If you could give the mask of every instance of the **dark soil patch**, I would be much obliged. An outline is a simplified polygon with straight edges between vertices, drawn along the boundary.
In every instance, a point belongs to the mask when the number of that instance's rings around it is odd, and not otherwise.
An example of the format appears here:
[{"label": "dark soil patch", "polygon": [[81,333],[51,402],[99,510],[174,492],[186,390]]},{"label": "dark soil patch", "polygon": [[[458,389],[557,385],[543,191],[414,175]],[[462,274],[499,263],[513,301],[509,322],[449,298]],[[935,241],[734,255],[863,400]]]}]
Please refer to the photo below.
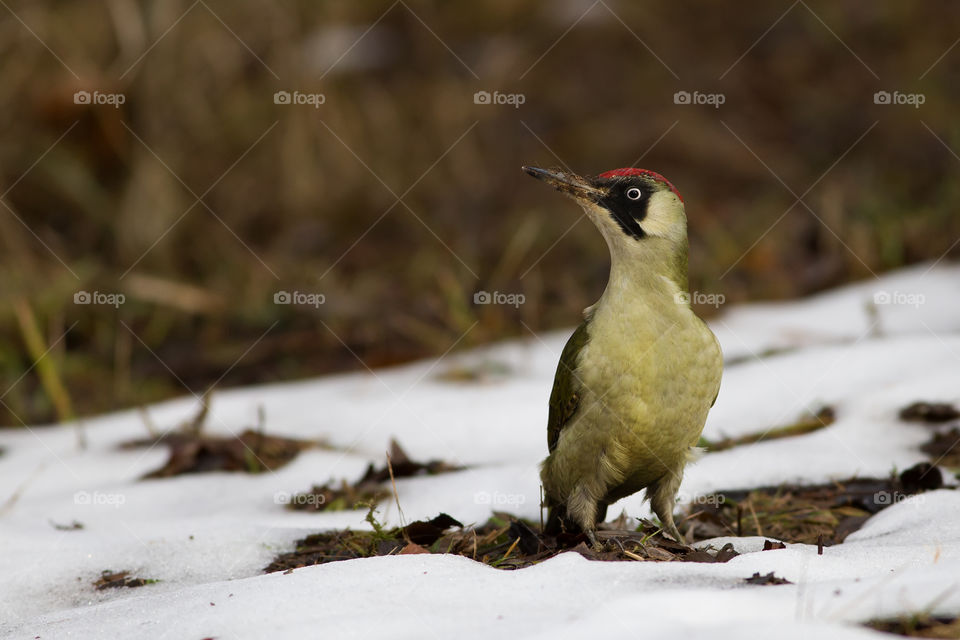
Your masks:
[{"label": "dark soil patch", "polygon": [[756,572],[749,578],[745,579],[746,583],[754,585],[776,585],[791,584],[793,583],[783,578],[776,577],[773,572],[761,576],[760,572]]},{"label": "dark soil patch", "polygon": [[[204,434],[203,430],[211,402],[210,393],[201,397],[198,412],[174,430],[151,438],[134,440],[120,444],[123,449],[150,447],[160,444],[166,446],[170,452],[169,460],[161,468],[147,474],[143,478],[161,478],[185,474],[218,471],[239,471],[249,473],[260,473],[277,469],[289,463],[303,450],[324,445],[318,442],[264,434],[265,418],[261,410],[259,424],[256,429],[248,428],[238,435],[221,436]],[[156,431],[145,415],[148,431]]]},{"label": "dark soil patch", "polygon": [[932,423],[941,423],[960,418],[960,411],[952,405],[947,403],[939,403],[920,401],[912,404],[904,408],[898,413],[901,420],[910,421],[916,421]]},{"label": "dark soil patch", "polygon": [[960,411],[950,403],[919,401],[911,404],[900,410],[899,416],[902,421],[921,422],[935,430],[930,440],[925,444],[921,446],[921,451],[927,454],[934,465],[941,465],[955,472],[960,471],[960,429],[956,425],[946,430],[950,426],[943,424],[960,418]]},{"label": "dark soil patch", "polygon": [[249,473],[259,473],[277,469],[289,463],[303,450],[318,446],[318,442],[313,442],[277,436],[272,436],[248,429],[235,436],[221,436],[176,432],[167,434],[158,439],[139,440],[125,443],[124,448],[151,446],[157,442],[168,447],[170,451],[170,457],[162,467],[145,475],[144,478],[160,478],[192,473],[199,473],[215,471],[239,471]]},{"label": "dark soil patch", "polygon": [[464,468],[438,460],[419,462],[412,460],[396,440],[392,440],[387,460],[380,468],[370,464],[362,477],[353,484],[342,481],[339,486],[331,482],[321,485],[315,485],[309,491],[293,495],[288,503],[287,508],[297,510],[324,511],[345,510],[365,508],[390,496],[389,483],[392,479],[437,474],[461,470]]},{"label": "dark soil patch", "polygon": [[[719,550],[697,551],[663,537],[653,523],[643,522],[637,531],[603,529],[597,532],[602,548],[593,550],[584,535],[561,534],[555,537],[541,534],[537,525],[498,512],[482,526],[465,526],[447,514],[441,514],[432,520],[415,522],[401,528],[385,529],[373,520],[372,510],[367,519],[374,525],[374,531],[359,531],[345,530],[312,534],[297,542],[295,550],[278,556],[265,568],[266,572],[290,570],[305,566],[358,558],[416,553],[436,553],[461,555],[496,568],[517,569],[530,566],[563,552],[572,550],[591,560],[604,561],[670,561],[725,562],[737,555],[730,544]],[[616,528],[625,522],[612,524]]]},{"label": "dark soil patch", "polygon": [[399,478],[426,475],[431,475],[462,470],[466,467],[453,465],[440,460],[434,460],[423,463],[412,460],[395,439],[391,441],[388,462],[381,467],[376,467],[372,464],[369,465],[363,477],[359,480],[359,484],[368,482],[383,483],[392,478]]},{"label": "dark soil patch", "polygon": [[358,482],[352,484],[343,479],[338,486],[333,481],[320,485],[315,485],[308,491],[291,495],[285,507],[292,510],[309,511],[337,511],[361,509],[377,503],[390,496],[390,490],[376,483],[366,483]]},{"label": "dark soil patch", "polygon": [[947,432],[934,434],[930,441],[922,446],[921,450],[929,455],[935,464],[944,466],[952,470],[956,470],[960,469],[960,429],[955,427]]},{"label": "dark soil patch", "polygon": [[879,631],[909,637],[952,639],[960,638],[960,618],[954,617],[932,617],[923,615],[895,620],[876,620],[865,623],[866,627]]},{"label": "dark soil patch", "polygon": [[104,570],[101,574],[100,578],[93,583],[94,587],[98,590],[103,590],[111,588],[118,588],[123,587],[132,588],[139,587],[158,582],[158,580],[153,579],[135,578],[131,576],[129,571],[124,571],[114,572],[110,570]]},{"label": "dark soil patch", "polygon": [[910,495],[942,487],[943,481],[939,470],[927,463],[921,463],[905,471],[899,476],[886,479],[855,478],[831,484],[810,486],[788,485],[747,490],[725,491],[699,499],[694,512],[685,519],[693,531],[694,541],[723,536],[768,536],[790,543],[820,544],[827,546],[840,543],[851,533],[859,529],[870,516]]}]

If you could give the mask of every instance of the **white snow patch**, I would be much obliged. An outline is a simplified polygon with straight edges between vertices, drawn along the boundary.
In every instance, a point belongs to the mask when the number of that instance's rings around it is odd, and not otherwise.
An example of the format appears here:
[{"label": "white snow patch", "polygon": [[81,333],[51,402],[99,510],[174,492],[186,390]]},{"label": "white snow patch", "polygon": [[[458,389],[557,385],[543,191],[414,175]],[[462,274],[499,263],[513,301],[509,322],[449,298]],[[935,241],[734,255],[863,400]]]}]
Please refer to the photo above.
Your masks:
[{"label": "white snow patch", "polygon": [[[380,462],[392,436],[416,459],[440,458],[469,468],[452,474],[397,480],[398,496],[408,521],[447,512],[466,522],[484,522],[494,509],[539,518],[538,463],[545,454],[546,403],[566,331],[391,369],[219,392],[214,398],[207,429],[215,433],[235,433],[256,424],[258,407],[264,407],[268,433],[326,440],[341,450],[308,450],[283,469],[255,476],[218,473],[139,481],[166,460],[166,449],[121,451],[118,443],[148,435],[138,412],[130,410],[83,421],[89,447],[78,451],[74,424],[0,430],[2,483],[0,521],[0,630],[14,637],[305,637],[483,637],[579,638],[607,634],[659,637],[878,637],[855,623],[875,617],[893,617],[932,607],[933,613],[960,614],[960,493],[943,490],[911,497],[877,514],[843,544],[825,549],[793,544],[782,550],[759,552],[763,538],[715,539],[715,547],[730,541],[744,554],[725,564],[590,562],[571,552],[519,572],[500,571],[454,556],[401,556],[342,562],[266,576],[260,572],[272,557],[308,533],[330,528],[367,528],[362,512],[307,513],[286,511],[275,497],[334,479],[360,477],[369,462]],[[960,267],[922,265],[800,301],[735,307],[713,322],[729,364],[704,435],[711,439],[747,434],[786,424],[827,404],[836,410],[837,422],[818,432],[711,453],[688,468],[681,495],[688,499],[714,491],[793,482],[816,483],[852,476],[882,476],[925,459],[918,447],[931,435],[930,427],[898,421],[897,410],[916,400],[960,402]],[[150,407],[151,420],[163,429],[173,428],[196,411],[197,399],[188,397]],[[160,581],[142,588],[95,591],[91,584],[105,568]],[[436,376],[451,367],[483,367],[504,372],[473,383],[443,381]],[[745,577],[771,571],[795,584],[780,586],[747,586]],[[609,510],[642,517],[650,512],[634,495]],[[399,522],[393,501],[382,504],[381,520]],[[57,530],[75,520],[85,525],[82,530]]]}]

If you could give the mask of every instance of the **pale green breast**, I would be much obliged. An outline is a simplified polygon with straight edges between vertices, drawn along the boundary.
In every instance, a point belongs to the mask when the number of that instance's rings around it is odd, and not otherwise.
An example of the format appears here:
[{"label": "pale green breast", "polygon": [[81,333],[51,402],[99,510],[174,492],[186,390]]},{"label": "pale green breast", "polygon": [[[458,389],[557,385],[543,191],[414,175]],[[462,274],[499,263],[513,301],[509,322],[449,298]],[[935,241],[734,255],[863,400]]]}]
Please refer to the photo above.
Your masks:
[{"label": "pale green breast", "polygon": [[614,429],[629,438],[643,438],[633,448],[643,449],[649,446],[678,453],[697,442],[711,404],[716,396],[722,370],[722,356],[712,332],[685,306],[676,305],[641,314],[626,314],[598,308],[588,329],[589,338],[581,353],[578,374],[598,404],[596,411],[607,414],[602,419],[614,418]]},{"label": "pale green breast", "polygon": [[551,400],[548,427],[549,458],[544,462],[542,477],[545,490],[556,499],[564,497],[580,482],[591,486],[596,497],[632,493],[685,464],[690,447],[695,446],[719,385],[722,363],[718,344],[706,325],[685,306],[673,305],[656,310],[634,308],[634,313],[615,313],[600,303],[593,310],[590,321],[581,326],[569,340],[560,359]]}]

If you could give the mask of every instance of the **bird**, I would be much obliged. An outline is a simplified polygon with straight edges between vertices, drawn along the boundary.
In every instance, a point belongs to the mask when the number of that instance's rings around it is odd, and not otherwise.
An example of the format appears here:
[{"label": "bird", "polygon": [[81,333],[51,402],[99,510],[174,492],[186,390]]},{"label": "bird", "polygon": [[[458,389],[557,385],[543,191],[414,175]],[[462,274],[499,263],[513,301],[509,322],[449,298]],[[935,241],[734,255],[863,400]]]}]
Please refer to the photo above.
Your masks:
[{"label": "bird", "polygon": [[635,168],[614,169],[589,178],[563,170],[524,166],[522,170],[575,200],[605,238],[611,258],[607,286],[598,301],[584,310],[582,322],[568,340],[559,358],[548,409],[548,455],[542,463],[540,476],[548,517],[544,530],[546,534],[583,533],[597,549],[596,529],[610,504],[643,489],[666,534],[685,544],[672,516],[686,464],[700,456],[699,441],[708,413],[718,397],[723,367],[721,347],[708,325],[691,310],[687,276],[688,244],[685,204],[678,190],[662,174]]}]

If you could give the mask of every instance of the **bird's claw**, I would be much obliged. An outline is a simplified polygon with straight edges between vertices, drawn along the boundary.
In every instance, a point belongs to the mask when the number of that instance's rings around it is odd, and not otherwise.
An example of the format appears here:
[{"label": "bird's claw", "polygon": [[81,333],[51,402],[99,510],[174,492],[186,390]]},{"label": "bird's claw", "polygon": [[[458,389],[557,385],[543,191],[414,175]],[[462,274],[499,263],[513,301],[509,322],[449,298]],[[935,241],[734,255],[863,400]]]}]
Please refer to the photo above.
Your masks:
[{"label": "bird's claw", "polygon": [[671,537],[678,543],[685,546],[687,545],[687,543],[684,536],[680,534],[679,530],[674,526],[670,526],[672,527],[667,527],[665,532]]},{"label": "bird's claw", "polygon": [[601,551],[603,547],[601,543],[597,540],[596,534],[594,530],[587,530],[586,534],[589,540],[594,551]]}]

